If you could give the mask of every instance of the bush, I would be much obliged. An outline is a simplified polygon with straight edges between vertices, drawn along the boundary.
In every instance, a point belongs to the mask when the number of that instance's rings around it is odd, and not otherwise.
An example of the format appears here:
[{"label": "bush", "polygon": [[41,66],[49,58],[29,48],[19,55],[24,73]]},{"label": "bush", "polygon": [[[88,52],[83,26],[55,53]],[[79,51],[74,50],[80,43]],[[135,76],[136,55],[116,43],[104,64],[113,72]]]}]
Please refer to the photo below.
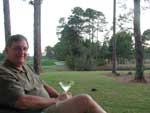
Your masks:
[{"label": "bush", "polygon": [[82,55],[84,56],[76,57],[67,56],[66,61],[67,66],[71,69],[74,70],[83,71],[94,70],[95,68],[95,60],[93,58],[89,57],[86,56],[86,55]]}]

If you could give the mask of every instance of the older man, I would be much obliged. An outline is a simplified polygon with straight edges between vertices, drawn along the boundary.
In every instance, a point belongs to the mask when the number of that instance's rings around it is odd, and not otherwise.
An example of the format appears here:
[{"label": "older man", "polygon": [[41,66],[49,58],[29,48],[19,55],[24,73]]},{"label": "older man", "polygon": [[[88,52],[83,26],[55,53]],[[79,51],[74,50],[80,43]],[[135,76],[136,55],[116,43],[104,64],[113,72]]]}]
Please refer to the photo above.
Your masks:
[{"label": "older man", "polygon": [[38,77],[32,70],[29,66],[26,65],[25,60],[26,62],[27,53],[29,46],[27,39],[23,36],[18,34],[16,35],[11,36],[7,42],[5,50],[6,54],[6,59],[2,65],[0,67],[0,113],[43,113],[41,112],[48,113],[107,113],[87,94],[75,96],[72,97],[69,93],[65,93],[61,94],[56,91],[55,89],[48,85],[41,82],[41,81]]}]

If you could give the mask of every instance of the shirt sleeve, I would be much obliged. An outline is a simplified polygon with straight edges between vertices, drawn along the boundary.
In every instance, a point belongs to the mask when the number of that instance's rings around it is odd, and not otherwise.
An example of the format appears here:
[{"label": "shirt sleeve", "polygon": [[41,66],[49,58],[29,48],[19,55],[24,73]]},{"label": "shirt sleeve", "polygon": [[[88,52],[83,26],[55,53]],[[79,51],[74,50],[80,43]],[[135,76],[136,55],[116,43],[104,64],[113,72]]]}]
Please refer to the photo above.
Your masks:
[{"label": "shirt sleeve", "polygon": [[17,80],[17,79],[9,74],[5,73],[1,74],[3,73],[0,73],[0,105],[5,106],[11,107],[14,108],[15,106],[15,104],[18,98],[23,95],[25,94],[24,91],[24,90],[21,85]]}]

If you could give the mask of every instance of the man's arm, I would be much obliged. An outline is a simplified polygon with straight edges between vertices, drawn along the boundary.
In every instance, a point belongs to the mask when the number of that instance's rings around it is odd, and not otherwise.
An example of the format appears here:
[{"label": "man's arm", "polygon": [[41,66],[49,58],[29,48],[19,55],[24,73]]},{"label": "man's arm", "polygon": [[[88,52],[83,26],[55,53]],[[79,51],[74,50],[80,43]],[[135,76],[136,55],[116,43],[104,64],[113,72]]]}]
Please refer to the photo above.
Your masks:
[{"label": "man's arm", "polygon": [[46,98],[38,96],[26,95],[19,97],[16,102],[15,107],[19,109],[40,109],[44,108],[43,109],[50,106],[51,105],[58,103],[61,101],[72,98],[72,96],[66,93],[64,93],[60,95],[56,98]]},{"label": "man's arm", "polygon": [[25,95],[20,97],[19,97],[17,101],[16,102],[15,107],[21,109],[38,109],[45,108],[51,105],[56,103],[58,100],[57,98],[47,98],[36,96],[29,95]]},{"label": "man's arm", "polygon": [[51,97],[55,97],[55,98],[59,96],[60,94],[57,90],[47,84],[44,84],[44,88],[46,89],[50,96]]}]

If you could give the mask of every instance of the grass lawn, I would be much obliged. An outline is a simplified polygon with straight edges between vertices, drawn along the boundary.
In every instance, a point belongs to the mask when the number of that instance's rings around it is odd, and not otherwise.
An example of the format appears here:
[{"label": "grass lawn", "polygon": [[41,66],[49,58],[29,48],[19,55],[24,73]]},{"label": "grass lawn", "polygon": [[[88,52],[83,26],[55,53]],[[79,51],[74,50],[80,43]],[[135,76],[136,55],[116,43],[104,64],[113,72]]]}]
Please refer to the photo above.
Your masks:
[{"label": "grass lawn", "polygon": [[[111,72],[107,71],[92,71],[86,72],[88,71],[83,72],[63,71],[59,72],[48,72],[42,73],[42,79],[43,79],[52,86],[54,87],[61,92],[62,92],[62,90],[59,86],[57,82],[67,80],[65,81],[73,80],[75,83],[73,87],[72,87],[70,91],[75,95],[86,93],[92,96],[96,101],[102,105],[105,110],[109,113],[150,113],[150,84],[146,84],[128,83],[124,83],[117,81],[112,77],[106,76],[106,75]],[[91,91],[92,88],[98,89],[95,91]]]}]

